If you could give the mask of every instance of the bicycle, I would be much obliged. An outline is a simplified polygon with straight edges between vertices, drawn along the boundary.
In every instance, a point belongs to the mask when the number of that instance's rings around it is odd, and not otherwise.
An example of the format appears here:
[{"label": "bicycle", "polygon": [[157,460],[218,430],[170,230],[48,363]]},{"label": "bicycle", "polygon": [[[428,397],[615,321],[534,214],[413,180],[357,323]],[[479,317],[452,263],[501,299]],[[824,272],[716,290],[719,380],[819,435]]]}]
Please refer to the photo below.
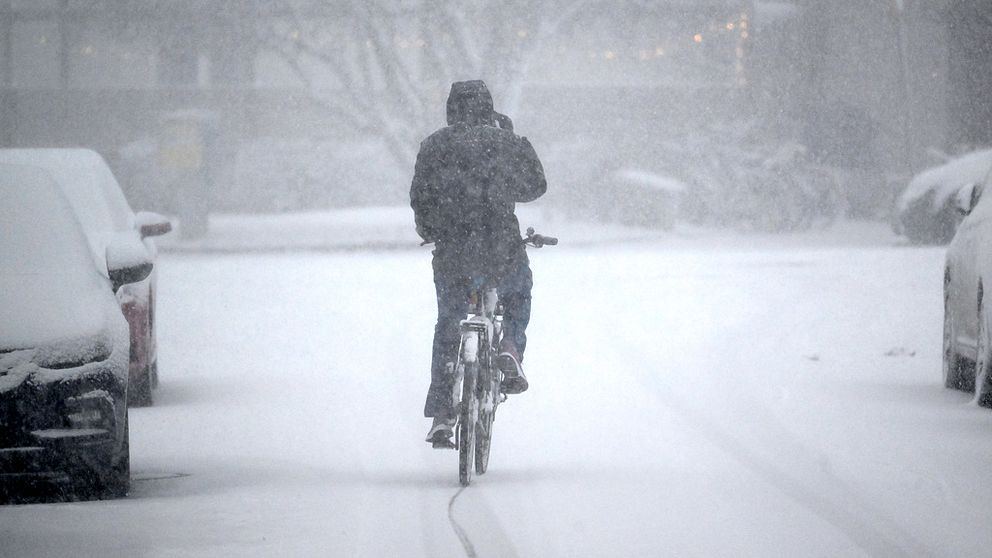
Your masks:
[{"label": "bicycle", "polygon": [[[473,471],[480,476],[487,471],[492,437],[492,430],[497,407],[507,399],[500,389],[503,378],[502,371],[494,364],[503,332],[503,310],[498,301],[497,290],[486,277],[473,277],[467,317],[460,322],[460,340],[455,362],[448,364],[449,373],[453,374],[452,399],[456,413],[455,437],[459,458],[459,481],[462,486],[469,486]],[[527,228],[527,236],[520,240],[526,246],[538,248],[559,243],[557,238],[535,234],[534,228]]]}]

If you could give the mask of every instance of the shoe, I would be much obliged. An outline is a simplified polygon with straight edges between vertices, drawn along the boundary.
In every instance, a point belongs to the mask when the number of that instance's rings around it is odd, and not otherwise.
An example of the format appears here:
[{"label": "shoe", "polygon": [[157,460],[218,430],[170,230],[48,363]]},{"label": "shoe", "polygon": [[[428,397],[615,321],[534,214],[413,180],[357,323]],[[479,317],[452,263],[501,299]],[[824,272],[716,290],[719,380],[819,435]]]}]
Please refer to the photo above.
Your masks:
[{"label": "shoe", "polygon": [[501,346],[501,351],[497,358],[496,364],[503,374],[503,379],[501,385],[501,391],[505,394],[520,394],[527,390],[529,386],[527,379],[523,372],[520,362],[519,354],[514,344],[505,339]]},{"label": "shoe", "polygon": [[432,444],[433,448],[438,449],[456,449],[452,439],[454,432],[455,420],[438,417],[434,417],[431,429],[429,430],[426,441]]}]

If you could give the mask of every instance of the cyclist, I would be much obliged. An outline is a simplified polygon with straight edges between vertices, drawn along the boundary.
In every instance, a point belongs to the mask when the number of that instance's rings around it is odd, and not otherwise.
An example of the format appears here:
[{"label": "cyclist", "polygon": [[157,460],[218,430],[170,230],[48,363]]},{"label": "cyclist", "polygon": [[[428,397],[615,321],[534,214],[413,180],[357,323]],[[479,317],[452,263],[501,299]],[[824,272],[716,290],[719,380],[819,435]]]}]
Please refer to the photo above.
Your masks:
[{"label": "cyclist", "polygon": [[433,267],[438,307],[433,346],[430,385],[423,415],[434,420],[426,440],[437,447],[450,446],[456,416],[452,405],[452,377],[446,365],[455,360],[460,335],[459,324],[466,314],[466,303],[474,278],[485,277],[496,286],[504,309],[504,332],[497,363],[504,375],[503,393],[521,393],[529,387],[521,366],[526,343],[525,331],[530,317],[532,276],[514,210],[515,203],[535,200],[546,192],[546,182],[542,165],[529,141],[513,133],[510,119],[494,111],[492,97],[483,80],[453,82],[447,102],[447,126],[435,132],[421,143],[411,187],[411,201],[418,233],[426,243],[434,242]]}]

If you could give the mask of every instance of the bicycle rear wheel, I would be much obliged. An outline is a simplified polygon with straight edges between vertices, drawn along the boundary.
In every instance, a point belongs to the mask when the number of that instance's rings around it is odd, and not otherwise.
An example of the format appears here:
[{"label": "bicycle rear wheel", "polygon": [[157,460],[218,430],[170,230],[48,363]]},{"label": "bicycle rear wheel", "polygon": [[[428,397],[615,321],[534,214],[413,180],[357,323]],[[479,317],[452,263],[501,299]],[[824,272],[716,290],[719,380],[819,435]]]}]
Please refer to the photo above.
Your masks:
[{"label": "bicycle rear wheel", "polygon": [[500,378],[497,370],[493,365],[491,358],[486,358],[480,367],[478,376],[480,408],[476,430],[475,465],[475,470],[478,475],[486,474],[489,459],[493,425],[499,394],[498,390]]},{"label": "bicycle rear wheel", "polygon": [[465,363],[461,403],[459,407],[458,428],[459,474],[459,481],[462,486],[467,486],[471,482],[472,470],[474,468],[476,441],[476,422],[478,415],[478,401],[476,397],[476,382],[479,366],[478,362]]}]

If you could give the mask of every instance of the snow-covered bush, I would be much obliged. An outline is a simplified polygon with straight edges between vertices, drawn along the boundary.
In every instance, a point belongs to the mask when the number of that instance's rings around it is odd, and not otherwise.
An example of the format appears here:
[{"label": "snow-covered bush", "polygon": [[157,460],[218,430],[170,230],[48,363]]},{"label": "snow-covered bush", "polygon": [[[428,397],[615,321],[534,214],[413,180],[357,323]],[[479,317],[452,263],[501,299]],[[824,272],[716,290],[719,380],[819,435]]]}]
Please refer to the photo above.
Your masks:
[{"label": "snow-covered bush", "polygon": [[822,166],[810,161],[801,145],[790,139],[769,139],[749,121],[739,121],[715,126],[690,127],[682,136],[665,140],[659,152],[660,166],[664,173],[677,178],[688,185],[682,201],[683,216],[691,222],[767,232],[787,231],[807,228],[818,221],[831,220],[843,210],[842,175],[839,170]]},{"label": "snow-covered bush", "polygon": [[543,201],[547,207],[570,218],[652,228],[671,229],[677,219],[679,199],[687,187],[680,181],[647,167],[627,163],[608,150],[599,149],[592,139],[553,144],[543,159],[549,181],[549,193]]},{"label": "snow-covered bush", "polygon": [[750,121],[743,120],[717,125],[695,124],[656,139],[645,155],[634,156],[618,152],[595,137],[553,144],[544,157],[549,180],[548,206],[571,217],[640,226],[670,228],[677,217],[694,223],[770,232],[797,230],[828,222],[845,211],[848,174],[842,169],[821,165],[811,160],[803,146],[789,138],[771,138]]}]

